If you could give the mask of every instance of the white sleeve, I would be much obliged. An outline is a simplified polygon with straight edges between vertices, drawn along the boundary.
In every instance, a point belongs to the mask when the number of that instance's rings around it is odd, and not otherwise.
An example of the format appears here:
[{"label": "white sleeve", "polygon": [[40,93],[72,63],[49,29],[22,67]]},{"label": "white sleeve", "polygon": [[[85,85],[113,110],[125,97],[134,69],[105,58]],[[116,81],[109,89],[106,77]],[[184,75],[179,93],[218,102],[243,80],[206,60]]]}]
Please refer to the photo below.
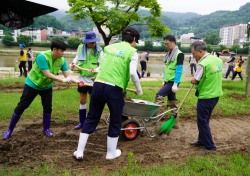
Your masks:
[{"label": "white sleeve", "polygon": [[136,88],[137,92],[142,92],[142,89],[140,83],[139,78],[137,74],[137,68],[138,58],[138,54],[139,53],[135,52],[132,57],[130,63],[130,76],[132,81]]},{"label": "white sleeve", "polygon": [[99,65],[95,70],[99,72],[100,71],[100,67],[103,56],[103,51],[101,51],[99,56],[98,61]]},{"label": "white sleeve", "polygon": [[72,62],[75,64],[79,63],[78,62],[78,55],[79,45],[77,49],[76,55]]}]

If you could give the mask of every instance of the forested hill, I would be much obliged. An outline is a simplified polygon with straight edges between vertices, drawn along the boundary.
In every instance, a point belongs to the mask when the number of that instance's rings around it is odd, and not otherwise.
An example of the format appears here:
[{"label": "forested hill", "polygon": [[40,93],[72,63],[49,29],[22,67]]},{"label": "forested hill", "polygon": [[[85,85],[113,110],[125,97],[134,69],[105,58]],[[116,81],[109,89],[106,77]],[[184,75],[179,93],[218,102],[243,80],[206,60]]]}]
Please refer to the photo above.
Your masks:
[{"label": "forested hill", "polygon": [[220,28],[224,26],[237,24],[242,23],[246,23],[250,22],[250,3],[248,3],[243,6],[241,6],[239,10],[235,11],[217,11],[208,15],[205,15],[187,20],[187,21],[182,24],[180,24],[179,29],[183,28],[186,29],[181,32],[194,32],[197,37],[203,37],[209,32],[214,32],[218,33]]},{"label": "forested hill", "polygon": [[[208,15],[201,15],[194,13],[187,13],[162,12],[162,16],[161,20],[170,28],[173,34],[179,36],[184,33],[188,33],[193,32],[196,37],[205,37],[209,33],[214,32],[219,34],[219,29],[224,26],[250,22],[250,3],[247,3],[238,10],[234,11],[217,11]],[[66,12],[59,10],[56,12],[36,18],[34,23],[32,27],[37,28],[44,28],[48,26],[51,26],[58,29],[67,30],[89,30],[93,28],[94,24],[87,19],[76,21],[72,20],[72,15],[64,13]],[[141,15],[147,15],[150,13],[145,10],[140,10]],[[141,30],[145,33],[141,35],[147,38],[149,35],[146,30]],[[0,24],[0,29],[7,29]],[[146,28],[145,27],[140,28]]]},{"label": "forested hill", "polygon": [[[219,34],[219,29],[224,26],[250,22],[250,3],[247,3],[238,10],[234,11],[217,11],[208,15],[201,15],[194,13],[188,12],[190,13],[162,12],[162,16],[161,20],[168,26],[175,35],[180,35],[184,33],[194,32],[196,37],[205,37],[208,33],[213,32]],[[73,27],[90,29],[93,25],[93,23],[85,21],[87,20],[81,21],[71,21],[72,18],[69,14],[63,17],[63,12],[59,11],[51,14],[54,14],[65,27],[65,29],[69,29]],[[150,13],[145,10],[140,10],[141,15],[147,15]]]}]

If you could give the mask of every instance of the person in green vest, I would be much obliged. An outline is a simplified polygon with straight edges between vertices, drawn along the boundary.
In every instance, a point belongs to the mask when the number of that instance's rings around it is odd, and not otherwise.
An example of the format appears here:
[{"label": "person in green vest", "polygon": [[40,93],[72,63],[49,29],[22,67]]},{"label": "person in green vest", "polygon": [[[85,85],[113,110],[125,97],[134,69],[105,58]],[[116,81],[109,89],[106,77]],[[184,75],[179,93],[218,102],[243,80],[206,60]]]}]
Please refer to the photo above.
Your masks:
[{"label": "person in green vest", "polygon": [[[67,64],[65,59],[63,56],[64,52],[66,49],[66,45],[63,41],[59,40],[54,40],[51,45],[51,50],[44,51],[38,54],[34,62],[33,67],[26,79],[24,89],[22,95],[18,104],[13,113],[9,126],[4,134],[4,139],[8,139],[10,138],[15,127],[17,123],[24,111],[24,110],[28,108],[37,95],[40,95],[43,107],[43,131],[46,136],[50,137],[53,135],[50,129],[50,123],[52,108],[52,93],[53,81],[69,83],[72,81],[78,83],[78,81],[71,79]],[[60,69],[65,78],[61,78],[57,76]]]},{"label": "person in green vest", "polygon": [[[84,70],[79,69],[79,81],[83,81],[84,83],[93,84],[93,82],[96,76],[99,69],[99,65],[101,61],[103,54],[102,48],[100,47],[95,43],[99,41],[99,40],[94,32],[90,31],[89,31],[85,33],[85,37],[83,41],[83,44],[79,45],[76,56],[71,64],[71,70],[75,70],[74,69],[76,63],[80,68],[86,69],[86,71]],[[74,129],[77,130],[82,128],[84,121],[86,117],[86,112],[87,92],[90,96],[93,88],[89,86],[83,86],[79,85],[78,87],[78,91],[80,94],[79,118],[79,122],[75,127]]]},{"label": "person in green vest", "polygon": [[191,49],[193,55],[198,63],[197,70],[191,82],[191,83],[196,85],[196,91],[195,95],[198,97],[197,106],[197,124],[199,133],[198,136],[198,141],[189,143],[191,146],[200,147],[206,148],[199,152],[205,153],[216,150],[216,147],[213,141],[210,129],[209,123],[212,112],[217,103],[218,103],[219,97],[223,95],[222,88],[222,67],[223,61],[219,58],[208,53],[207,48],[205,43],[201,41],[197,41],[192,44]]},{"label": "person in green vest", "polygon": [[134,47],[138,41],[140,37],[138,31],[130,27],[126,27],[122,32],[122,42],[109,45],[104,48],[104,55],[101,63],[100,70],[95,80],[94,85],[91,96],[89,110],[87,117],[84,122],[82,130],[80,134],[79,139],[77,150],[72,155],[77,159],[82,159],[85,148],[89,135],[94,132],[100,120],[103,109],[106,103],[108,105],[110,113],[110,119],[108,132],[107,137],[107,149],[106,160],[111,160],[116,158],[121,155],[121,150],[117,149],[118,137],[120,132],[121,126],[122,111],[124,104],[124,96],[123,92],[126,88],[131,77],[131,79],[135,86],[137,91],[136,92],[137,95],[142,95],[142,91],[137,73],[138,54],[136,49]]},{"label": "person in green vest", "polygon": [[[164,58],[165,68],[163,76],[163,83],[161,88],[156,95],[155,99],[155,103],[159,104],[164,103],[164,97],[167,96],[168,98],[168,105],[171,109],[173,108],[177,108],[176,93],[178,89],[178,85],[180,84],[183,71],[183,68],[184,54],[181,52],[176,44],[176,38],[172,35],[168,35],[164,37],[164,42],[168,50],[168,52]],[[176,118],[176,122],[174,126],[174,128],[179,128],[179,114],[177,114]]]}]

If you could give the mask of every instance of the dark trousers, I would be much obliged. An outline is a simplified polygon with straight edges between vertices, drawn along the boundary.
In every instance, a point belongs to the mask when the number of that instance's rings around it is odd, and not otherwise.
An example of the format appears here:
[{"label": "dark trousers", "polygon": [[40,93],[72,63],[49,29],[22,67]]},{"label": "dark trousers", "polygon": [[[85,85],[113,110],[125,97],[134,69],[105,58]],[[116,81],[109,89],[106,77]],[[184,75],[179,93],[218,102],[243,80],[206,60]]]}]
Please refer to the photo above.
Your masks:
[{"label": "dark trousers", "polygon": [[147,65],[146,61],[140,61],[141,67],[141,71],[146,71],[147,67]]},{"label": "dark trousers", "polygon": [[28,70],[29,72],[32,68],[32,61],[28,61]]},{"label": "dark trousers", "polygon": [[172,92],[172,87],[174,83],[172,82],[165,82],[164,86],[160,89],[156,95],[156,96],[160,96],[164,97],[167,96],[169,101],[173,100],[176,100],[176,94]]},{"label": "dark trousers", "polygon": [[233,74],[232,79],[233,81],[237,75],[238,74],[242,81],[243,79],[241,73],[242,72],[236,72],[236,70]]},{"label": "dark trousers", "polygon": [[124,96],[120,87],[108,85],[106,84],[95,82],[93,88],[90,100],[89,111],[87,117],[84,122],[83,128],[82,129],[82,133],[85,133],[90,134],[94,132],[100,120],[104,106],[107,104],[110,112],[110,120],[108,132],[108,136],[111,137],[118,137],[120,132],[121,126],[121,122],[122,112],[124,104]]},{"label": "dark trousers", "polygon": [[216,150],[216,147],[213,141],[210,129],[209,123],[211,115],[212,112],[219,99],[218,96],[217,98],[207,99],[198,99],[197,106],[197,124],[199,132],[198,138],[198,142],[202,145],[205,146],[206,149],[212,150]]},{"label": "dark trousers", "polygon": [[[195,63],[191,63],[190,66],[191,72],[191,74],[192,76],[195,71],[196,73],[196,64]],[[193,71],[194,71],[194,72],[193,73]]]},{"label": "dark trousers", "polygon": [[[20,72],[20,76],[24,75],[26,77],[27,75],[26,65],[26,61],[20,61],[19,68]],[[24,71],[24,74],[23,73]]]},{"label": "dark trousers", "polygon": [[231,71],[233,75],[234,71],[234,69],[233,71],[234,66],[228,66],[228,67],[225,77],[226,79],[229,75]]},{"label": "dark trousers", "polygon": [[32,102],[38,94],[41,96],[42,103],[43,107],[43,113],[46,114],[51,114],[52,110],[52,88],[44,90],[37,90],[27,85],[25,85],[22,95],[18,104],[14,111],[15,114],[21,116],[25,109],[27,109]]},{"label": "dark trousers", "polygon": [[146,61],[140,61],[141,67],[141,77],[143,78],[147,68],[147,64]]}]

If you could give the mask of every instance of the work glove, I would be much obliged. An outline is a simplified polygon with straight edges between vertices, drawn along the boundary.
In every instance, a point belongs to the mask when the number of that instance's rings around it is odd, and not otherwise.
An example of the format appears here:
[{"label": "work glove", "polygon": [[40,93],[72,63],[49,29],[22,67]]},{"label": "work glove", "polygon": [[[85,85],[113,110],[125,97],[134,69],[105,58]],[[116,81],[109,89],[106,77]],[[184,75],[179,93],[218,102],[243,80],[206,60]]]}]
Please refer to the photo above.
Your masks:
[{"label": "work glove", "polygon": [[69,76],[65,78],[62,80],[64,82],[71,83],[71,77]]},{"label": "work glove", "polygon": [[238,67],[237,65],[233,70],[234,70],[235,72]]},{"label": "work glove", "polygon": [[141,94],[142,96],[143,92],[141,88],[140,90],[138,90],[136,91],[136,95],[140,96]]},{"label": "work glove", "polygon": [[178,83],[174,83],[172,87],[172,92],[175,93],[176,93],[178,89],[177,84]]},{"label": "work glove", "polygon": [[92,74],[96,73],[95,72],[95,69],[89,69],[88,72]]},{"label": "work glove", "polygon": [[87,86],[83,83],[85,82],[81,80],[81,81],[78,82],[78,85],[82,87],[83,87]]}]

